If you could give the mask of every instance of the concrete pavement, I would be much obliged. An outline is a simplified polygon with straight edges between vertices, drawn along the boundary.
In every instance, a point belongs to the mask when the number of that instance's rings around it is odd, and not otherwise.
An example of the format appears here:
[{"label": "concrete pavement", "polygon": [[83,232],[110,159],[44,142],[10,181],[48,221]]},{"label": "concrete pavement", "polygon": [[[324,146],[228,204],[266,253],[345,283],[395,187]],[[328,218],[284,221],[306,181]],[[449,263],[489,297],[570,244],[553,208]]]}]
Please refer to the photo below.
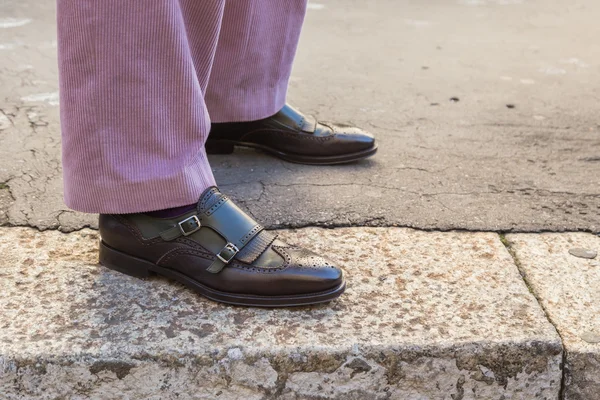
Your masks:
[{"label": "concrete pavement", "polygon": [[[599,232],[598,217],[600,206],[600,127],[597,116],[600,82],[600,28],[596,20],[600,4],[592,0],[466,1],[361,1],[329,0],[311,3],[290,86],[290,101],[306,112],[314,113],[320,118],[358,124],[375,132],[380,140],[380,152],[375,158],[352,165],[323,168],[288,164],[253,151],[240,151],[234,156],[219,156],[210,158],[219,184],[269,227],[322,225],[330,227],[351,225],[404,226],[431,229],[461,229],[495,231],[581,230]],[[62,203],[59,138],[54,0],[8,0],[0,4],[0,169],[0,222],[69,231],[95,225],[95,218],[68,211]]]}]

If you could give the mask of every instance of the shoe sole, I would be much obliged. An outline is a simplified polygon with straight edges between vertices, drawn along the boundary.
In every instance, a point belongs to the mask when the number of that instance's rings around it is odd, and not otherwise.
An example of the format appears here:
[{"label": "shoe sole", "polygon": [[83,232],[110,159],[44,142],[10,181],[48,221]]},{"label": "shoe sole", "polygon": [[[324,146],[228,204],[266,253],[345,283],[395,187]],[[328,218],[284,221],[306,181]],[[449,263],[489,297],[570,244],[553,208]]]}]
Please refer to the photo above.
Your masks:
[{"label": "shoe sole", "polygon": [[358,152],[335,156],[308,156],[285,153],[270,147],[253,143],[223,140],[215,141],[208,139],[205,146],[207,154],[231,154],[234,150],[234,146],[246,147],[261,150],[284,160],[295,163],[313,165],[332,165],[348,163],[358,161],[369,157],[375,154],[379,148],[376,145],[369,149]]},{"label": "shoe sole", "polygon": [[208,287],[176,271],[158,266],[148,261],[124,253],[110,247],[101,241],[99,251],[100,264],[110,269],[132,276],[140,278],[147,278],[154,275],[160,275],[177,281],[207,298],[214,301],[235,305],[273,308],[278,307],[287,307],[302,306],[329,302],[339,297],[345,290],[346,284],[345,280],[337,287],[327,291],[300,295],[280,296],[261,296],[222,292]]}]

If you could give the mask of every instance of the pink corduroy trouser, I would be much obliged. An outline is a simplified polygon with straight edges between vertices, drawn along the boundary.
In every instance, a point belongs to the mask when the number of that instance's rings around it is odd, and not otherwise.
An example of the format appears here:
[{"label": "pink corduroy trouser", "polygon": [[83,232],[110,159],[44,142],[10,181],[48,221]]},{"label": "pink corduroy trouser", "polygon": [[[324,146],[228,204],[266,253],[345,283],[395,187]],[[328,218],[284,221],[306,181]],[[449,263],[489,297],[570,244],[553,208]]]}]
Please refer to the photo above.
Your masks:
[{"label": "pink corduroy trouser", "polygon": [[211,122],[229,122],[261,119],[274,114],[285,104],[287,86],[306,8],[306,0],[58,0],[58,29],[60,94],[65,202],[71,209],[93,213],[131,213],[157,210],[195,203],[204,189],[215,184],[204,148]]}]

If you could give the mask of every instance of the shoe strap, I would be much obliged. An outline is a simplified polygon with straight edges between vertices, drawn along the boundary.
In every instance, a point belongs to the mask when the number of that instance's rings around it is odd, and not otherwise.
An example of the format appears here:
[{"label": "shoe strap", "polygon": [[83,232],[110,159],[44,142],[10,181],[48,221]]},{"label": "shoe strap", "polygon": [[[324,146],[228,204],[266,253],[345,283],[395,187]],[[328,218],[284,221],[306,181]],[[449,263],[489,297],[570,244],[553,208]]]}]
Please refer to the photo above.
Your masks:
[{"label": "shoe strap", "polygon": [[[160,233],[161,238],[166,241],[170,241],[182,236],[189,236],[204,227],[210,228],[217,233],[226,241],[226,245],[216,254],[216,258],[206,271],[213,273],[218,273],[235,258],[238,253],[243,249],[260,233],[264,230],[263,226],[257,223],[224,195],[220,195],[219,199],[208,208],[202,209],[199,213],[191,215],[180,221],[174,226]],[[261,254],[272,241],[262,241],[258,243],[262,249],[256,249],[252,248],[250,252],[243,252],[249,255]],[[267,243],[265,247],[263,242]]]},{"label": "shoe strap", "polygon": [[271,119],[278,123],[288,127],[288,128],[302,131],[306,133],[314,133],[317,127],[317,122],[316,118],[310,115],[304,115],[298,110],[289,105],[286,104],[278,113],[271,117]]}]

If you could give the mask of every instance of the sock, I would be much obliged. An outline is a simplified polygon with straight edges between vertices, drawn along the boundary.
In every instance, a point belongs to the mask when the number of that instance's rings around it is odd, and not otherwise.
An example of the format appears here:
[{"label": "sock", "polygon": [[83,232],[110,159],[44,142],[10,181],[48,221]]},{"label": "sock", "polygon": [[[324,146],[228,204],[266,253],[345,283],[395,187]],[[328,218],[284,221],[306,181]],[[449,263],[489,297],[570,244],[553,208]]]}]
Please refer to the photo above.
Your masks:
[{"label": "sock", "polygon": [[171,208],[155,211],[150,212],[146,212],[145,214],[156,218],[173,218],[179,216],[195,209],[197,205],[196,203],[193,204]]}]

